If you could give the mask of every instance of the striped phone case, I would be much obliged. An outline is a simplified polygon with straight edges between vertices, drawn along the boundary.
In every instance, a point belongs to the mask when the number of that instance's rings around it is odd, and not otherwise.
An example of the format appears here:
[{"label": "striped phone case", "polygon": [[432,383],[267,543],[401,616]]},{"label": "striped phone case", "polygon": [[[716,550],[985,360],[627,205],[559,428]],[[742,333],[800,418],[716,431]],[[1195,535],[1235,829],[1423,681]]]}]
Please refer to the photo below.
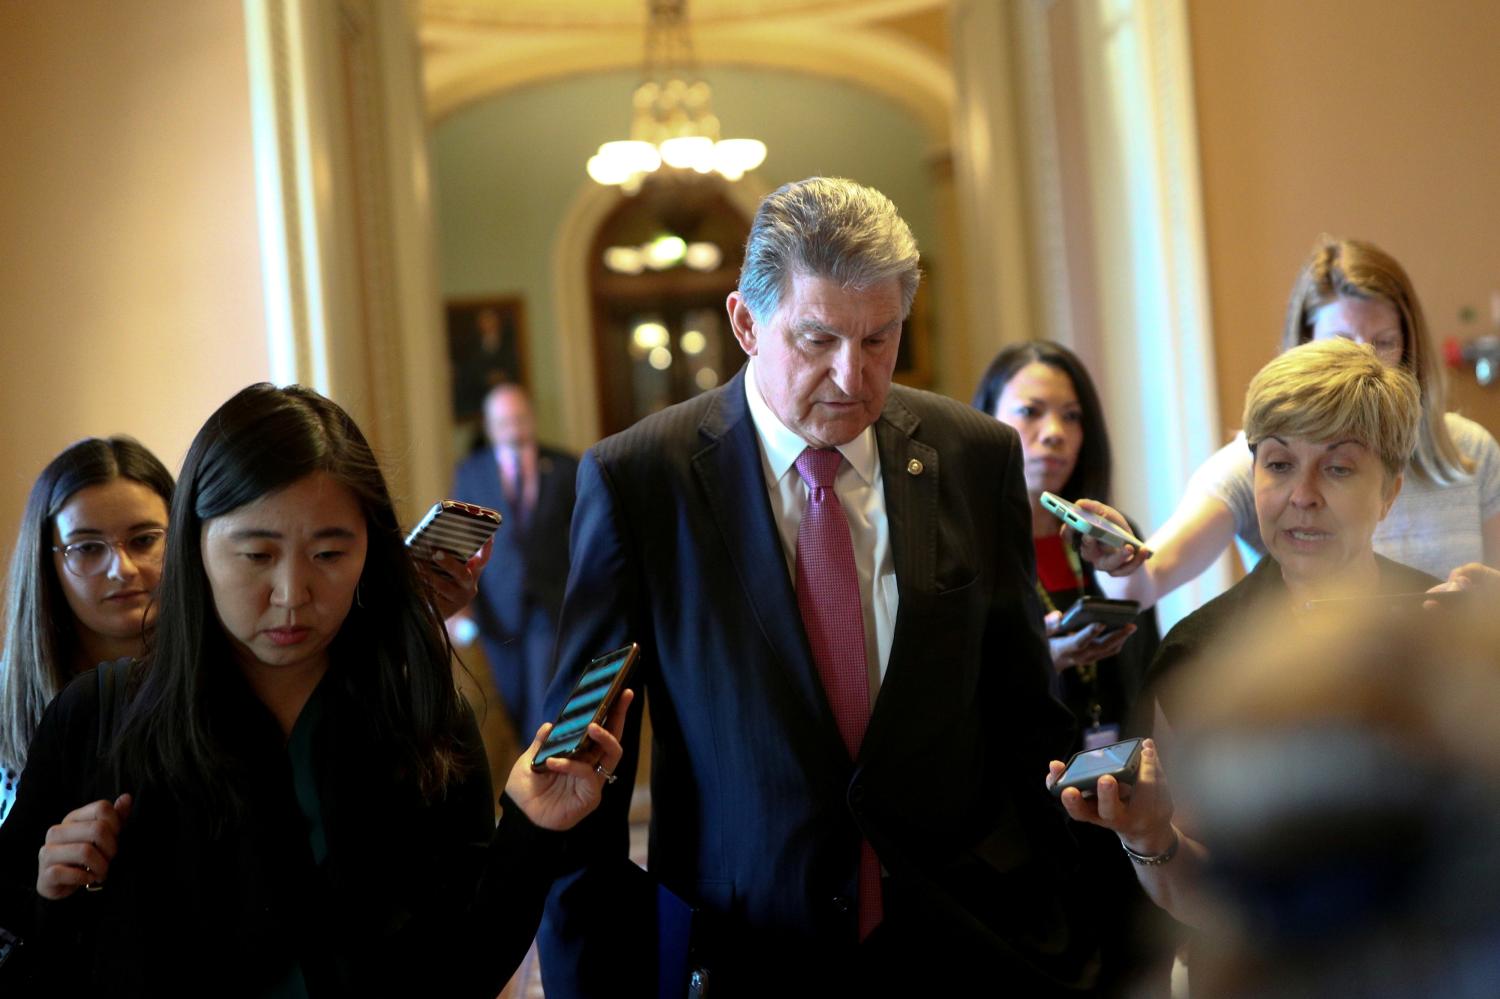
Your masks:
[{"label": "striped phone case", "polygon": [[596,658],[589,663],[554,725],[546,741],[539,749],[531,763],[534,770],[543,770],[545,761],[553,756],[571,757],[586,750],[591,743],[587,735],[589,723],[603,724],[623,692],[639,650],[638,644],[632,644]]},{"label": "striped phone case", "polygon": [[501,524],[501,514],[497,511],[473,504],[452,500],[443,500],[434,505],[406,538],[406,543],[415,557],[432,559],[440,549],[464,561],[472,557],[495,532]]}]

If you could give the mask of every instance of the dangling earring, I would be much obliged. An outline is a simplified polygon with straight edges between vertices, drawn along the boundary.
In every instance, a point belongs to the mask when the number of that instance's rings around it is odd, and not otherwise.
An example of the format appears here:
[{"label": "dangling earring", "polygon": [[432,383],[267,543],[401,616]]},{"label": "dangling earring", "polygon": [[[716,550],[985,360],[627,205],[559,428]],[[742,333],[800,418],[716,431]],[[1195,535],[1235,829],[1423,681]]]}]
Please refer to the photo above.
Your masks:
[{"label": "dangling earring", "polygon": [[357,581],[355,596],[355,604],[363,610],[363,604],[361,598],[360,583]]}]

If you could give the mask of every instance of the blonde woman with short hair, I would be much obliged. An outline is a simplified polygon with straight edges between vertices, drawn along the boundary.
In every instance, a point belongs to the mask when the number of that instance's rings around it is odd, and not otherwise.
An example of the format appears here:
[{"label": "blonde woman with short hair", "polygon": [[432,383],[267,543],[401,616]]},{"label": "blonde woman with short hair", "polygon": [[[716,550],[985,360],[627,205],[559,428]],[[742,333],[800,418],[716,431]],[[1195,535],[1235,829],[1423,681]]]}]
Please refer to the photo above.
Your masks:
[{"label": "blonde woman with short hair", "polygon": [[[1438,583],[1434,576],[1375,554],[1371,539],[1402,491],[1422,412],[1418,382],[1403,367],[1384,364],[1371,347],[1336,339],[1296,346],[1267,364],[1250,383],[1244,410],[1245,435],[1253,458],[1253,494],[1259,534],[1268,553],[1244,579],[1179,622],[1166,636],[1147,674],[1148,692],[1164,693],[1160,706],[1168,723],[1192,722],[1195,705],[1179,696],[1180,675],[1251,619],[1267,637],[1285,634],[1315,600],[1424,592]],[[1073,818],[1114,830],[1136,866],[1137,878],[1156,903],[1179,918],[1196,924],[1202,916],[1192,903],[1196,868],[1206,859],[1205,848],[1173,825],[1173,803],[1160,772],[1156,746],[1147,740],[1140,779],[1126,800],[1112,778],[1100,779],[1096,798],[1086,799],[1074,788],[1062,793],[1062,804]],[[1053,760],[1047,782],[1057,781],[1064,764]]]},{"label": "blonde woman with short hair", "polygon": [[[1500,566],[1500,447],[1487,429],[1447,409],[1445,377],[1414,288],[1402,265],[1379,248],[1363,241],[1323,238],[1300,274],[1290,296],[1282,343],[1287,349],[1310,341],[1345,339],[1369,346],[1384,364],[1410,372],[1418,386],[1421,414],[1401,494],[1373,537],[1374,550],[1390,558],[1441,577],[1471,562]],[[1148,605],[1200,574],[1236,538],[1248,564],[1266,554],[1257,526],[1252,485],[1252,458],[1243,432],[1208,460],[1190,480],[1176,510],[1147,541],[1145,552],[1111,550],[1086,539],[1081,553],[1101,571],[1101,586],[1110,597],[1136,599]],[[1080,504],[1114,520],[1116,512],[1090,500]]]}]

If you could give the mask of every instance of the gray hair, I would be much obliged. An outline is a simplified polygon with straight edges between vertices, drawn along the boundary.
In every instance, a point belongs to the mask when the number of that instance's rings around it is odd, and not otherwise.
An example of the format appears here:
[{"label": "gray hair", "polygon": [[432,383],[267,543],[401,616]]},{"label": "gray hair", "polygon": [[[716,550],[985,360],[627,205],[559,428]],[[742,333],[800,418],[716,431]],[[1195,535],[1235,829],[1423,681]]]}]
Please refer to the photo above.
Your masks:
[{"label": "gray hair", "polygon": [[893,203],[880,192],[847,179],[814,177],[782,186],[763,200],[750,229],[738,290],[756,321],[764,323],[776,312],[788,280],[794,273],[830,279],[846,288],[865,289],[895,277],[901,288],[903,319],[910,309],[920,279],[919,256],[915,239]]}]

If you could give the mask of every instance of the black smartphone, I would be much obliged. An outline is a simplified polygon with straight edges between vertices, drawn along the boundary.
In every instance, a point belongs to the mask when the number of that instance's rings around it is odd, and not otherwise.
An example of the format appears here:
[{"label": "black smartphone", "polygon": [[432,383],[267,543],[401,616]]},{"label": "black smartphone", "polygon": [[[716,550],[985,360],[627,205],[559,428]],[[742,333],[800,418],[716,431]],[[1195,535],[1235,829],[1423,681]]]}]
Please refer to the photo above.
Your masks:
[{"label": "black smartphone", "polygon": [[478,505],[452,500],[444,500],[434,504],[406,538],[406,544],[415,556],[432,560],[439,550],[448,553],[466,563],[499,528],[502,518],[500,512]]},{"label": "black smartphone", "polygon": [[1103,624],[1108,632],[1133,622],[1140,612],[1138,601],[1109,599],[1085,595],[1079,598],[1064,613],[1057,626],[1059,633],[1068,634],[1079,631],[1093,624]]},{"label": "black smartphone", "polygon": [[[3,969],[7,962],[17,955],[23,945],[21,939],[2,927],[0,927],[0,969]],[[13,967],[12,971],[22,970]],[[8,980],[1,977],[0,980]]]},{"label": "black smartphone", "polygon": [[553,757],[573,757],[587,750],[591,744],[587,734],[590,723],[603,724],[624,690],[640,647],[633,643],[601,656],[590,662],[531,764],[534,770],[543,770],[545,761]]},{"label": "black smartphone", "polygon": [[1142,739],[1134,738],[1095,749],[1081,751],[1073,755],[1064,772],[1051,789],[1054,796],[1060,796],[1068,787],[1077,787],[1085,797],[1093,797],[1098,779],[1104,776],[1111,776],[1121,783],[1133,784],[1139,774]]}]

